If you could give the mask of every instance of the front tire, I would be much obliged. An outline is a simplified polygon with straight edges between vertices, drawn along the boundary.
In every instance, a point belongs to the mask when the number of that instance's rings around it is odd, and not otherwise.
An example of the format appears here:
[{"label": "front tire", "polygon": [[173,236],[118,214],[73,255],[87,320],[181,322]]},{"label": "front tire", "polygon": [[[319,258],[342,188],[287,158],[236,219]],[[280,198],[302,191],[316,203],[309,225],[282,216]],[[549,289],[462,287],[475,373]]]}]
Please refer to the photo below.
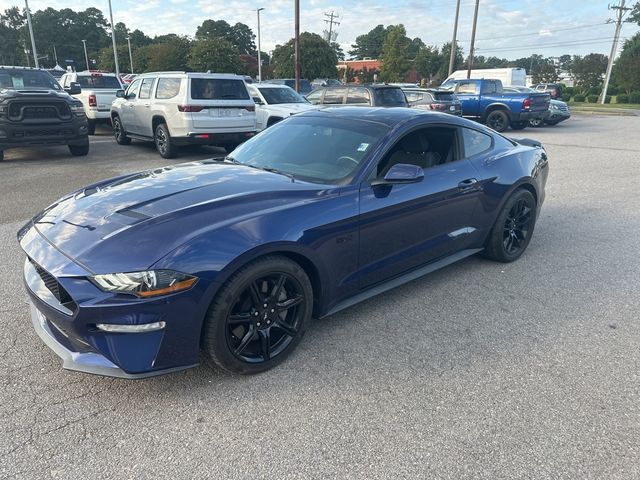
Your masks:
[{"label": "front tire", "polygon": [[73,156],[85,156],[88,154],[89,150],[89,145],[88,143],[84,145],[68,145],[68,148],[70,152]]},{"label": "front tire", "polygon": [[177,154],[177,148],[173,144],[169,132],[168,128],[166,124],[163,123],[156,126],[154,137],[154,141],[158,152],[163,158],[168,159],[174,158]]},{"label": "front tire", "polygon": [[532,237],[536,219],[536,202],[534,197],[527,189],[517,189],[503,206],[485,244],[484,256],[497,261],[506,263],[515,261],[524,253]]},{"label": "front tire", "polygon": [[116,114],[112,120],[113,131],[116,142],[120,145],[129,145],[131,142],[131,138],[128,137],[125,132],[120,118]]},{"label": "front tire", "polygon": [[95,121],[91,120],[88,120],[88,135],[95,135],[96,124]]},{"label": "front tire", "polygon": [[230,373],[249,374],[259,373],[280,364],[295,348],[302,338],[313,309],[313,290],[309,279],[304,270],[297,263],[283,256],[268,256],[252,262],[235,273],[221,289],[212,303],[206,316],[203,337],[204,348],[216,366]]},{"label": "front tire", "polygon": [[486,118],[486,125],[498,132],[502,132],[508,128],[509,124],[509,118],[506,112],[499,110],[494,110],[488,114]]}]

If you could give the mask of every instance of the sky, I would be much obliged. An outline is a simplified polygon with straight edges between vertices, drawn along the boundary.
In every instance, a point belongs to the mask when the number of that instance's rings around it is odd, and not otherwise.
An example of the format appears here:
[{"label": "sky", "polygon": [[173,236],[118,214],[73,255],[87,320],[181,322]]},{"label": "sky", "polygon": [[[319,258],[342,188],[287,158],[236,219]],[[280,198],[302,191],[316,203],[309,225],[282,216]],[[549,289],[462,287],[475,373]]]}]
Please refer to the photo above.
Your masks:
[{"label": "sky", "polygon": [[[611,0],[480,0],[480,5],[476,38],[477,55],[514,59],[535,53],[545,56],[558,56],[565,53],[581,55],[593,52],[609,54],[614,33],[614,25],[605,23],[614,16],[606,7]],[[293,37],[294,0],[255,0],[251,2],[235,0],[113,0],[114,22],[125,22],[130,29],[139,29],[151,36],[169,33],[193,35],[198,25],[208,18],[245,23],[256,32],[257,26],[255,7],[265,7],[261,14],[261,50],[269,51]],[[309,31],[321,34],[326,27],[324,13],[338,13],[340,25],[334,26],[338,33],[337,41],[346,53],[357,36],[367,32],[379,24],[404,24],[409,37],[419,37],[428,45],[440,45],[451,40],[455,11],[456,0],[366,0],[301,0],[301,31]],[[475,0],[461,0],[461,7],[458,40],[466,55],[469,49]],[[57,0],[30,0],[31,12],[48,7],[80,9],[77,2]],[[626,23],[620,36],[624,40],[638,31],[637,25]],[[102,10],[108,19],[108,0],[101,0],[90,5]],[[0,0],[0,11],[17,4],[14,0]]]}]

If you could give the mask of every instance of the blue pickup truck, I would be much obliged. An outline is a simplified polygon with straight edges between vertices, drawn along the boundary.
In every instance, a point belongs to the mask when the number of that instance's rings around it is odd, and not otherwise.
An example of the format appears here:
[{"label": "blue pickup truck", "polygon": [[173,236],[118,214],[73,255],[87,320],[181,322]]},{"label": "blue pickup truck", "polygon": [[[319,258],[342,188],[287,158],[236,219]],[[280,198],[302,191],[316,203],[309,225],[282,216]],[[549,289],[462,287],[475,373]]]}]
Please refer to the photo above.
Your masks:
[{"label": "blue pickup truck", "polygon": [[509,126],[516,130],[524,129],[532,119],[543,119],[548,115],[550,99],[549,93],[504,93],[502,84],[500,80],[482,79],[468,79],[458,80],[450,79],[439,88],[454,92],[461,103],[463,116],[476,119],[499,132],[506,130]]}]

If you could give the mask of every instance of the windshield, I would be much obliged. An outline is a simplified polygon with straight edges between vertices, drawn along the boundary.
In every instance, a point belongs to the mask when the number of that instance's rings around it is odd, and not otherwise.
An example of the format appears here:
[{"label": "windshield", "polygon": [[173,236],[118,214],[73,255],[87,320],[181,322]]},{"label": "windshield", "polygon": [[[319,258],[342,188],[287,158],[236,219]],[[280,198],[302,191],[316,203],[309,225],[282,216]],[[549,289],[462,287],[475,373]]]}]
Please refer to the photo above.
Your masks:
[{"label": "windshield", "polygon": [[454,79],[450,79],[441,84],[439,88],[439,89],[446,90],[454,90],[455,88],[456,82]]},{"label": "windshield", "polygon": [[300,103],[308,103],[304,98],[292,89],[288,87],[278,88],[273,88],[263,87],[258,89],[268,104]]},{"label": "windshield", "polygon": [[404,94],[400,88],[381,88],[379,89],[374,89],[374,93],[376,101],[376,106],[407,106],[406,98]]},{"label": "windshield", "polygon": [[235,162],[263,169],[273,169],[298,179],[315,183],[328,184],[344,183],[353,176],[365,157],[388,131],[387,127],[371,122],[348,119],[307,116],[299,117],[291,117],[268,128],[255,137],[239,146],[231,155],[230,159]]},{"label": "windshield", "polygon": [[0,68],[0,89],[4,88],[9,89],[48,89],[61,90],[61,87],[53,76],[47,72],[39,70],[32,70],[14,69]]},{"label": "windshield", "polygon": [[98,89],[102,88],[115,89],[121,89],[122,87],[118,79],[114,76],[107,76],[100,74],[93,74],[89,75],[77,75],[77,81],[81,86],[83,88]]}]

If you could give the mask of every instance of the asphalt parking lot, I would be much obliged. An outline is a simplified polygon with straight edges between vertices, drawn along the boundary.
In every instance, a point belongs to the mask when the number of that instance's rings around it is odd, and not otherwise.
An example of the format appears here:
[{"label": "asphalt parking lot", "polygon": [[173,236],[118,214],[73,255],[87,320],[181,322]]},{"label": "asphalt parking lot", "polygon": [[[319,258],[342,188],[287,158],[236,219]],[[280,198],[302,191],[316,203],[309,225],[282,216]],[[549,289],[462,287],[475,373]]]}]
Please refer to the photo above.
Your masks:
[{"label": "asphalt parking lot", "polygon": [[[314,321],[301,345],[281,367],[251,378],[221,374],[207,365],[181,373],[136,382],[63,371],[58,357],[39,340],[32,328],[21,279],[23,259],[14,234],[29,217],[68,191],[102,178],[172,163],[159,157],[151,145],[117,146],[105,129],[92,139],[91,154],[85,158],[71,157],[65,148],[8,151],[0,165],[0,272],[4,289],[0,301],[0,478],[252,478],[294,479],[333,478],[640,479],[640,268],[638,183],[640,179],[640,117],[577,116],[559,126],[511,133],[541,140],[548,149],[551,168],[546,200],[530,248],[517,263],[503,265],[473,257],[321,321]],[[182,152],[179,163],[223,154],[223,150],[204,148]]]}]

